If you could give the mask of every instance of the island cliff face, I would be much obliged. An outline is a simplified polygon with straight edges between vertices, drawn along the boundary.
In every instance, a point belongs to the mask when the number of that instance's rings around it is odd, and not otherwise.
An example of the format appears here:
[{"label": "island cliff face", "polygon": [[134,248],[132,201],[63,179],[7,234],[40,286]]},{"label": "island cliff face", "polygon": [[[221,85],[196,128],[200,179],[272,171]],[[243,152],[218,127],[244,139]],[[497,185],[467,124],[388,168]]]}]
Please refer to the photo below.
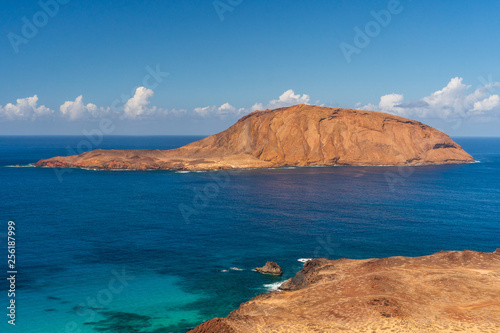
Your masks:
[{"label": "island cliff face", "polygon": [[174,150],[96,150],[73,156],[43,159],[33,165],[41,167],[69,167],[99,169],[142,169],[201,170],[237,168],[259,168],[283,166],[379,165],[405,165],[463,163],[472,162],[473,158],[445,134],[419,122],[380,112],[330,108],[307,105],[297,105],[291,107],[254,112],[242,118],[234,125],[222,132]]},{"label": "island cliff face", "polygon": [[490,332],[500,332],[500,249],[491,254],[472,251],[444,251],[422,257],[394,257],[379,259],[356,260],[344,259],[335,260],[319,259],[308,261],[297,275],[283,284],[278,291],[259,296],[243,304],[226,318],[217,318],[201,324],[189,333],[298,332]]}]

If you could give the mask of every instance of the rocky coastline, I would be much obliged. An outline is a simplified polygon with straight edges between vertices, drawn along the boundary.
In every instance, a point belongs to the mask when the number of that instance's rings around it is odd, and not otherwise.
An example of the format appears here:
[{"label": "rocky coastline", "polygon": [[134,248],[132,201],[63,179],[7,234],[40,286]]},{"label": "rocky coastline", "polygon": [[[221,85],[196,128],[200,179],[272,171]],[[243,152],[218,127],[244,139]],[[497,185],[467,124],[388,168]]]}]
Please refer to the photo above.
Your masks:
[{"label": "rocky coastline", "polygon": [[282,285],[278,291],[256,297],[242,304],[225,318],[215,318],[196,327],[189,333],[304,332],[484,332],[500,332],[500,248],[492,253],[469,251],[443,251],[423,257],[393,257],[361,260],[345,259],[332,260],[324,259],[314,259],[306,262],[302,270]]}]

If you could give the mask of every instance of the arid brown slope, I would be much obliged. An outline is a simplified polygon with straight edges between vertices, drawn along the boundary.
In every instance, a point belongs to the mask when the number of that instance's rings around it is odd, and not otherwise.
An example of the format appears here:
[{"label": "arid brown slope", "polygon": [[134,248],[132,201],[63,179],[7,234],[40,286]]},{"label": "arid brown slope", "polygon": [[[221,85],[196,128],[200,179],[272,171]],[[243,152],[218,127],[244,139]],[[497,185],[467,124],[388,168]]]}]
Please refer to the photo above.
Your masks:
[{"label": "arid brown slope", "polygon": [[217,318],[200,325],[189,333],[205,333],[228,332],[235,333],[262,332],[423,332],[500,332],[500,249],[493,253],[444,251],[428,256],[412,258],[406,257],[393,257],[381,259],[356,260],[342,259],[337,260],[317,259],[307,262],[302,270],[293,278],[285,282],[281,288],[286,290],[259,296],[243,304],[224,319]]},{"label": "arid brown slope", "polygon": [[35,166],[58,167],[72,167],[102,169],[159,169],[194,170],[236,168],[255,168],[285,166],[352,165],[403,165],[457,163],[472,162],[473,158],[445,134],[419,122],[379,112],[329,108],[307,105],[297,105],[292,107],[255,112],[242,118],[233,126],[222,132],[174,150],[163,151],[157,150],[97,150],[78,155],[66,157],[55,157],[37,162]]}]

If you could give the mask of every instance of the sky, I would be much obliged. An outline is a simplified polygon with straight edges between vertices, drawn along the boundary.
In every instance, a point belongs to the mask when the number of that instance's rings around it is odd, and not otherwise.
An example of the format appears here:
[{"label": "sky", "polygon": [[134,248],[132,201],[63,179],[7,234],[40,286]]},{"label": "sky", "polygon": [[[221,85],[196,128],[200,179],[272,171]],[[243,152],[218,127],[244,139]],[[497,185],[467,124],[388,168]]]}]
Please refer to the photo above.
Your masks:
[{"label": "sky", "polygon": [[388,112],[424,122],[453,136],[499,136],[500,114],[500,2],[487,0],[475,2],[466,1],[388,0],[383,1],[339,0],[290,1],[238,0],[197,1],[175,0],[142,1],[52,0],[29,1],[0,1],[0,135],[78,135],[107,128],[110,135],[207,135],[220,132],[249,112],[298,104],[310,104]]}]

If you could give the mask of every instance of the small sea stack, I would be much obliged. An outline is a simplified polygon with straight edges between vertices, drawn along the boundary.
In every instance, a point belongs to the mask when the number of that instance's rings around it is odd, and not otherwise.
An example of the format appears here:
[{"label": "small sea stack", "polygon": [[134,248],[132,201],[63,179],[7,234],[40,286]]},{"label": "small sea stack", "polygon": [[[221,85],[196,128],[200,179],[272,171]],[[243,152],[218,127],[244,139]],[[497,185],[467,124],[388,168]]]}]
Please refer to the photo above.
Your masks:
[{"label": "small sea stack", "polygon": [[266,262],[266,263],[263,267],[259,267],[255,268],[256,271],[261,273],[263,274],[278,275],[282,275],[282,270],[280,266],[275,262]]}]

